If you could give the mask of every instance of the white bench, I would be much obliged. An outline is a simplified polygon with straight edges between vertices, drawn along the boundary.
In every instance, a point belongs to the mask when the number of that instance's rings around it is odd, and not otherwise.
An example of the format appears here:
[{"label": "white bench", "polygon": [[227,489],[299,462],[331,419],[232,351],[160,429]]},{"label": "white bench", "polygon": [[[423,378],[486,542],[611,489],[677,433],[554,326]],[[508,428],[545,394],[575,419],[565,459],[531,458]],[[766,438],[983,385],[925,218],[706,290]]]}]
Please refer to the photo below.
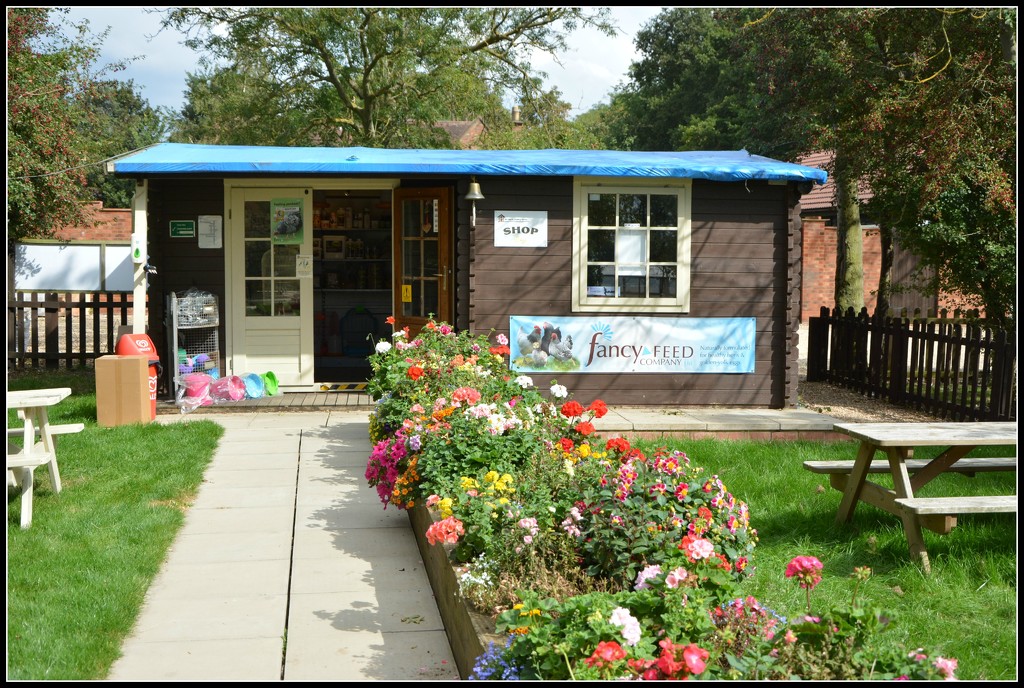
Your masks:
[{"label": "white bench", "polygon": [[936,515],[978,513],[1017,513],[1017,495],[1005,495],[1000,496],[931,497],[927,498],[898,498],[894,500],[896,504],[917,515]]},{"label": "white bench", "polygon": [[[61,493],[62,486],[55,453],[56,447],[56,437],[60,435],[77,433],[83,431],[85,427],[83,423],[72,423],[70,424],[49,425],[49,431],[54,440],[54,453],[45,453],[39,442],[34,445],[33,455],[38,456],[41,452],[47,459],[41,462],[31,461],[33,467],[48,465],[52,485],[55,493]],[[17,467],[22,468],[28,467],[28,464],[12,466],[12,461],[19,462],[18,458],[23,453],[23,449],[19,449],[9,441],[8,446],[8,469]],[[8,428],[7,433],[9,437],[23,437],[23,428]]]},{"label": "white bench", "polygon": [[[945,471],[970,475],[983,472],[995,472],[1016,471],[1017,465],[1017,457],[998,457],[994,458],[983,457],[979,458],[961,458]],[[829,461],[807,461],[803,463],[804,468],[812,472],[822,474],[851,473],[855,462],[851,460],[831,460]],[[890,466],[887,460],[875,460],[870,463],[867,473],[890,473]],[[908,471],[913,472],[921,469],[928,464],[929,460],[917,459],[910,459],[905,461]]]}]

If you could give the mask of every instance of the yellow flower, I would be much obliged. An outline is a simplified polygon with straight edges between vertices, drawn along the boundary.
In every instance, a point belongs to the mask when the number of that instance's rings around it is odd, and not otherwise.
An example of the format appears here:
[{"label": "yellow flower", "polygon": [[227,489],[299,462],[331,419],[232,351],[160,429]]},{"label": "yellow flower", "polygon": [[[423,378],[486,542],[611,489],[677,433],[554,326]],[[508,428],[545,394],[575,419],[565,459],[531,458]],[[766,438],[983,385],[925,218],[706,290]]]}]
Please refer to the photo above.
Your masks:
[{"label": "yellow flower", "polygon": [[483,479],[487,483],[496,483],[499,479],[499,475],[497,471],[491,470],[486,473]]},{"label": "yellow flower", "polygon": [[440,500],[437,505],[439,509],[442,520],[450,517],[453,515],[452,506],[453,502],[451,498],[446,497]]},{"label": "yellow flower", "polygon": [[463,490],[467,491],[472,489],[476,489],[480,486],[475,479],[467,477],[462,477],[460,481],[460,485]]},{"label": "yellow flower", "polygon": [[591,452],[589,444],[581,444],[578,448],[578,452],[581,458],[585,458],[589,456]]}]

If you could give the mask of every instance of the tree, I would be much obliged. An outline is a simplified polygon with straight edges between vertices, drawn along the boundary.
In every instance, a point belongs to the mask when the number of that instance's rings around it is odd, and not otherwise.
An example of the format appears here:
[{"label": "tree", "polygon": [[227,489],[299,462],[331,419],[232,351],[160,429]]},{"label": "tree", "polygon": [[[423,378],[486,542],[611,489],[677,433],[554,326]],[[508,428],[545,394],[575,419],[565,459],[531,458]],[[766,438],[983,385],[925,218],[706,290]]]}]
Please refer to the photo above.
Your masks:
[{"label": "tree", "polygon": [[[524,101],[538,90],[529,59],[532,50],[556,52],[565,48],[565,33],[590,24],[611,34],[606,8],[588,12],[578,8],[484,8],[411,7],[227,8],[174,8],[167,10],[162,25],[186,32],[188,46],[207,51],[205,71],[190,82],[190,109],[185,112],[183,133],[195,140],[236,141],[254,131],[268,135],[267,143],[307,143],[409,147],[441,143],[432,124],[465,110],[467,104],[510,90]],[[229,114],[228,126],[212,118],[210,114]]]},{"label": "tree", "polygon": [[608,146],[628,150],[737,150],[751,145],[747,132],[750,110],[747,105],[753,79],[748,63],[737,58],[735,42],[738,32],[733,23],[722,21],[719,11],[709,8],[675,8],[664,10],[638,31],[634,44],[642,57],[629,67],[629,81],[614,91],[611,106],[605,117],[609,131]]},{"label": "tree", "polygon": [[[79,131],[90,159],[99,161],[145,147],[166,139],[167,131],[167,115],[155,110],[138,94],[132,81],[124,82],[108,80],[94,83],[84,96],[82,103],[83,111]],[[121,208],[131,207],[135,190],[135,182],[131,179],[114,178],[106,174],[103,166],[97,164],[86,169],[86,193],[89,198],[102,201],[106,207]]]},{"label": "tree", "polygon": [[84,222],[80,196],[84,184],[87,147],[77,127],[80,99],[89,82],[89,71],[95,59],[95,49],[85,42],[85,27],[78,27],[80,41],[69,42],[51,21],[49,8],[8,8],[7,13],[8,52],[7,57],[7,106],[8,178],[7,216],[8,246],[25,237],[48,237],[63,225]]},{"label": "tree", "polygon": [[[1016,82],[1015,42],[1016,11],[1011,9],[770,9],[759,20],[743,25],[761,79],[755,82],[761,97],[757,104],[762,130],[771,135],[774,129],[800,133],[807,143],[805,150],[835,150],[838,163],[833,173],[839,189],[852,189],[853,180],[869,182],[882,228],[897,233],[900,242],[938,270],[940,286],[981,302],[990,318],[1012,322],[1014,317],[1015,215]],[[886,303],[887,274],[884,265],[879,300]],[[840,219],[840,230],[851,225]],[[883,245],[892,240],[883,232]]]},{"label": "tree", "polygon": [[589,118],[583,114],[575,120],[567,119],[572,106],[561,99],[561,94],[557,88],[544,93],[538,86],[537,95],[521,107],[519,121],[515,122],[508,116],[508,112],[503,108],[497,112],[497,116],[485,120],[487,130],[480,143],[482,148],[497,150],[543,149],[553,148],[573,150],[603,148],[600,138],[587,123]]}]

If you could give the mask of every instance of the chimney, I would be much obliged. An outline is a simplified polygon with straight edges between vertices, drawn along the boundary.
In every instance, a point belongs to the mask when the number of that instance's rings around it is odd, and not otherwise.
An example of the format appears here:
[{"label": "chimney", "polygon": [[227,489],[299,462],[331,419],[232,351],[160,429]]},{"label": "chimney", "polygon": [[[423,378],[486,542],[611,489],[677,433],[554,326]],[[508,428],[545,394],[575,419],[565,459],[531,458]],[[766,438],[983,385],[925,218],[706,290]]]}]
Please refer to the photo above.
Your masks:
[{"label": "chimney", "polygon": [[512,109],[512,120],[514,126],[520,126],[523,124],[520,120],[520,109],[518,105],[514,105]]}]

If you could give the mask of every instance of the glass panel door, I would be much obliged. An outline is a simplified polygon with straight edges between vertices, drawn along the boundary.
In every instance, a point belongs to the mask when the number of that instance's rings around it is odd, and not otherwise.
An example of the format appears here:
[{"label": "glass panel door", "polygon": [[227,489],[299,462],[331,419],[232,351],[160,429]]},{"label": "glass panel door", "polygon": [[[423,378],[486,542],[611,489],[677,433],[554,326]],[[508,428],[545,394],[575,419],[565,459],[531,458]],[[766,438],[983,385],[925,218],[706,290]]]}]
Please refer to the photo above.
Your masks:
[{"label": "glass panel door", "polygon": [[431,318],[451,323],[453,279],[451,248],[452,221],[450,215],[450,188],[437,189],[400,189],[395,192],[396,209],[395,256],[396,261],[395,312],[396,327],[410,326],[411,330],[418,330]]}]

